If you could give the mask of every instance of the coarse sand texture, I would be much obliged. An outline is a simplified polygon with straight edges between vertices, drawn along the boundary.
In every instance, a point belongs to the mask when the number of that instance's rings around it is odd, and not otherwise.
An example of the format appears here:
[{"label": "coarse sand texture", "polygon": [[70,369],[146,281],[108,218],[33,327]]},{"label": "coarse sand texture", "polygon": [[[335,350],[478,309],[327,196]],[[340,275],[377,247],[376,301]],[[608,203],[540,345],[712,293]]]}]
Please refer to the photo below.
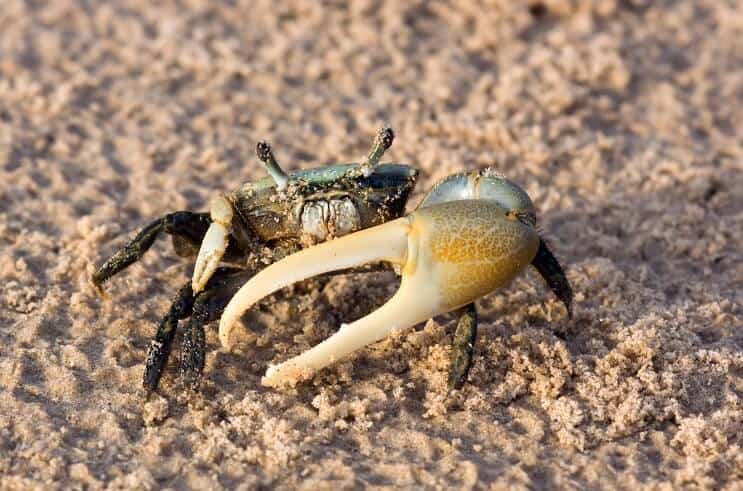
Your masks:
[{"label": "coarse sand texture", "polygon": [[[739,0],[563,0],[279,2],[260,0],[56,1],[1,0],[0,21],[0,489],[720,489],[743,490],[743,8]],[[400,286],[394,273],[344,275],[300,283],[275,294],[245,314],[232,350],[221,349],[215,322],[208,326],[205,375],[200,394],[189,395],[178,381],[179,336],[159,391],[145,402],[141,378],[150,339],[178,289],[190,279],[194,263],[175,256],[169,240],[160,239],[142,260],[106,283],[102,298],[88,282],[93,269],[151,220],[173,210],[207,211],[211,198],[266,175],[254,149],[265,138],[287,171],[364,158],[377,127],[393,126],[397,138],[382,160],[412,165],[421,171],[409,210],[435,182],[449,174],[491,166],[526,189],[537,209],[540,229],[565,269],[575,294],[572,320],[533,269],[477,303],[480,333],[468,385],[449,394],[447,382],[455,315],[442,316],[373,344],[290,389],[261,386],[266,367],[293,357],[383,304]]]}]

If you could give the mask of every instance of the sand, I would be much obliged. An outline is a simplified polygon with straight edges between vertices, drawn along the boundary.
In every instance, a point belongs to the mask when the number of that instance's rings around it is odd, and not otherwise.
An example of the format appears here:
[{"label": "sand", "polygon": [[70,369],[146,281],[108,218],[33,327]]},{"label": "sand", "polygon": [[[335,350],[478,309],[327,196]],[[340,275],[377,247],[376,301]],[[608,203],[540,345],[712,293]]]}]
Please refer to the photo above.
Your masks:
[{"label": "sand", "polygon": [[[360,489],[420,488],[489,489],[743,489],[743,253],[743,10],[738,0],[485,2],[335,2],[326,6],[245,1],[3,1],[0,10],[0,418],[0,489]],[[479,302],[481,329],[469,385],[448,395],[446,381],[454,317],[445,316],[381,342],[292,389],[273,390],[259,385],[267,365],[298,353],[384,302],[398,287],[393,273],[342,277],[287,288],[246,316],[243,340],[230,354],[220,349],[214,324],[208,330],[209,351],[202,395],[189,396],[179,386],[175,362],[164,376],[160,394],[145,403],[141,383],[144,357],[156,324],[179,286],[190,276],[192,264],[175,256],[168,240],[159,241],[143,260],[106,284],[107,300],[98,297],[87,281],[94,268],[152,218],[177,209],[204,210],[211,196],[264,174],[253,152],[257,139],[269,139],[284,167],[297,169],[362,158],[378,125],[392,124],[398,137],[385,159],[417,166],[422,173],[411,208],[437,179],[455,171],[493,166],[525,187],[539,208],[541,227],[564,264],[577,297],[572,321],[533,271]]]}]

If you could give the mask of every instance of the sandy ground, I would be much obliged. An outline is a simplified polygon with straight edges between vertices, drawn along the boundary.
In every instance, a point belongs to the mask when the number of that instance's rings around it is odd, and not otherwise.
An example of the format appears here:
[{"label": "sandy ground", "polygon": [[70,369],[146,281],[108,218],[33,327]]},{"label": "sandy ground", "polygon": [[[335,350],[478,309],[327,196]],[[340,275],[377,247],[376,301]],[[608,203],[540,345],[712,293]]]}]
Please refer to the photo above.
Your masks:
[{"label": "sandy ground", "polygon": [[[365,2],[276,6],[269,2],[143,1],[3,0],[0,12],[0,455],[1,489],[183,489],[517,488],[743,489],[743,253],[743,8],[737,0],[657,1],[443,2]],[[377,126],[387,121],[398,136],[387,158],[422,169],[414,204],[434,181],[455,171],[492,165],[525,187],[539,206],[541,225],[566,267],[577,296],[573,321],[532,271],[478,303],[482,326],[470,383],[459,393],[447,394],[446,381],[453,317],[443,317],[379,343],[296,388],[277,391],[259,385],[266,366],[303,350],[384,301],[398,286],[392,274],[343,277],[287,289],[244,319],[255,334],[231,353],[220,351],[215,328],[210,328],[204,396],[187,397],[179,388],[175,364],[165,375],[160,394],[145,404],[141,387],[143,363],[153,328],[193,266],[175,257],[168,241],[159,241],[144,260],[107,284],[108,300],[100,299],[86,282],[94,267],[150,219],[175,209],[203,210],[212,195],[264,174],[252,151],[257,139],[269,138],[285,167],[296,169],[362,157]]]}]

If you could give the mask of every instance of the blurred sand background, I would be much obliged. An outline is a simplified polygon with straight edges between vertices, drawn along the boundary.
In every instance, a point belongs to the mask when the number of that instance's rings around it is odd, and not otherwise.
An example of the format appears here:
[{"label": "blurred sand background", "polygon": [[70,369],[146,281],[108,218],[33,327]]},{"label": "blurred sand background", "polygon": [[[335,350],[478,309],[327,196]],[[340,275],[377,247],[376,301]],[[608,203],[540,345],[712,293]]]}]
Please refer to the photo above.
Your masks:
[{"label": "blurred sand background", "polygon": [[[738,0],[485,2],[360,2],[178,1],[1,0],[0,23],[0,489],[212,489],[505,488],[743,489],[743,285],[743,7]],[[448,396],[445,383],[454,319],[446,316],[379,343],[293,389],[269,390],[259,384],[266,366],[315,345],[339,326],[379,306],[398,286],[392,274],[343,277],[288,288],[244,319],[254,333],[232,353],[222,352],[212,325],[203,396],[188,398],[179,389],[175,362],[164,377],[160,394],[144,404],[141,379],[147,345],[178,286],[191,276],[191,265],[175,257],[168,239],[159,241],[145,259],[105,285],[109,300],[99,299],[86,281],[95,266],[152,218],[175,209],[205,210],[210,196],[264,174],[253,152],[256,140],[270,139],[282,164],[291,169],[361,158],[380,124],[392,124],[398,137],[385,159],[417,165],[422,174],[411,207],[434,181],[452,172],[492,165],[526,187],[539,208],[541,225],[565,266],[577,296],[573,321],[532,271],[480,302],[481,328],[470,385]]]}]

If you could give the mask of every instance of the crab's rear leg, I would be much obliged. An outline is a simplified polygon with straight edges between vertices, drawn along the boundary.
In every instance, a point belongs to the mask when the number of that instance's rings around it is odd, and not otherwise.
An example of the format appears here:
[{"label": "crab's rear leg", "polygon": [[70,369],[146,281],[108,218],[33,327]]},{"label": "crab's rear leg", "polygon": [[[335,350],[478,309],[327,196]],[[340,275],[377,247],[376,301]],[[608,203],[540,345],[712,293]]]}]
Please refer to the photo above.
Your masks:
[{"label": "crab's rear leg", "polygon": [[452,343],[452,351],[450,372],[448,382],[451,389],[461,389],[465,383],[471,366],[477,334],[477,311],[474,303],[470,303],[458,311],[460,317],[455,332]]},{"label": "crab's rear leg", "polygon": [[565,306],[567,310],[568,316],[571,319],[573,313],[572,308],[573,292],[562,267],[549,248],[545,240],[541,238],[536,256],[531,263],[538,271],[552,291]]},{"label": "crab's rear leg", "polygon": [[160,322],[155,337],[150,344],[144,370],[143,387],[148,394],[156,389],[170,354],[179,320],[187,318],[192,312],[194,299],[190,280],[178,292],[168,312]]},{"label": "crab's rear leg", "polygon": [[187,253],[189,249],[197,249],[209,226],[210,221],[208,214],[185,211],[178,211],[166,215],[152,222],[142,229],[136,236],[101,265],[92,276],[92,283],[99,288],[105,281],[140,259],[152,245],[160,233],[164,232],[173,236],[174,244],[178,253],[183,254]]},{"label": "crab's rear leg", "polygon": [[[156,390],[169,358],[179,321],[190,317],[183,344],[182,365],[198,365],[203,369],[204,349],[204,339],[203,326],[218,317],[233,294],[247,280],[254,275],[254,271],[246,271],[229,268],[220,268],[213,274],[204,291],[197,295],[193,294],[190,281],[180,289],[167,313],[160,322],[155,336],[149,348],[143,379],[143,386],[148,394]],[[198,375],[202,372],[199,368]]]},{"label": "crab's rear leg", "polygon": [[241,271],[239,270],[219,269],[212,278],[204,291],[197,295],[193,305],[192,313],[185,332],[182,346],[180,371],[185,384],[193,388],[198,387],[204,369],[206,346],[204,327],[210,322],[219,319],[230,300],[240,287],[254,275],[256,271],[248,270]]}]

